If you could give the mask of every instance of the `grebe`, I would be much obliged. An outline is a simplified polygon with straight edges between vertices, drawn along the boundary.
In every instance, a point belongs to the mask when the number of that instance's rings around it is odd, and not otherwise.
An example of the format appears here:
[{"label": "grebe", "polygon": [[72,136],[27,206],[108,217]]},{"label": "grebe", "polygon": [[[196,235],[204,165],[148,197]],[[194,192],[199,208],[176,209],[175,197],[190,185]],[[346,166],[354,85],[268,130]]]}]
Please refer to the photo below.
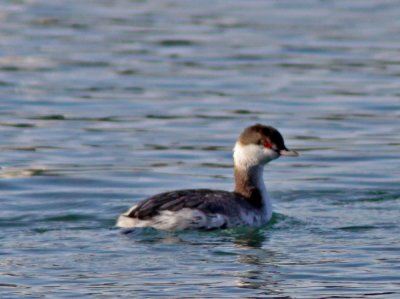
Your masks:
[{"label": "grebe", "polygon": [[272,218],[272,209],[271,200],[264,185],[263,176],[263,169],[265,164],[281,156],[298,156],[298,152],[286,149],[282,135],[274,127],[257,124],[245,129],[238,138],[233,150],[234,166],[235,188],[233,192],[205,189],[192,189],[171,191],[159,194],[146,199],[133,206],[126,212],[119,216],[116,226],[123,228],[148,227],[164,230],[205,229],[228,228],[236,226],[258,226],[266,223]]}]

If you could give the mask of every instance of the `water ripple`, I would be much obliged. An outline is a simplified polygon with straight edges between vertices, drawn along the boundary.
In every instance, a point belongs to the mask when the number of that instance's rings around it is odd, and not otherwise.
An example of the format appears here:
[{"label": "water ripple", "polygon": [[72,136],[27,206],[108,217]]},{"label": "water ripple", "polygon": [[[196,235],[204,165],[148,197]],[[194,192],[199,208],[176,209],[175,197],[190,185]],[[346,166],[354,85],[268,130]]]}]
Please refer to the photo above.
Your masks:
[{"label": "water ripple", "polygon": [[[0,212],[1,298],[70,297],[149,297],[272,298],[398,298],[400,294],[398,271],[399,229],[399,81],[400,67],[398,33],[399,4],[395,1],[228,1],[140,1],[120,0],[111,2],[90,0],[62,2],[39,1],[4,1],[0,3],[0,18],[2,55],[0,59],[0,133],[2,138],[0,169]],[[276,211],[270,224],[260,229],[173,233],[144,230],[122,234],[113,227],[117,215],[145,197],[167,190],[185,188],[210,188],[232,190],[232,146],[243,127],[258,122],[274,125],[283,133],[288,147],[298,150],[301,155],[296,161],[282,158],[269,164],[265,177]]]}]

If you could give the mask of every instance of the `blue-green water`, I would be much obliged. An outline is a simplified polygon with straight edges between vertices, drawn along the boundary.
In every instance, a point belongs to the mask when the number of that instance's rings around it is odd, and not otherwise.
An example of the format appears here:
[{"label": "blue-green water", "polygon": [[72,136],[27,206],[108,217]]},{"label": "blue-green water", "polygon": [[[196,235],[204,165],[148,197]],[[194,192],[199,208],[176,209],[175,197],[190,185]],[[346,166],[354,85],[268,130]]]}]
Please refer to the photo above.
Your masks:
[{"label": "blue-green water", "polygon": [[[2,0],[0,6],[0,298],[7,298],[305,298],[400,298],[400,8],[398,1],[186,1]],[[302,153],[300,158],[275,160],[266,170],[265,179],[274,201],[275,215],[271,224],[259,230],[169,233],[147,230],[124,234],[112,227],[117,215],[136,202],[155,193],[171,189],[203,187],[232,190],[231,149],[240,130],[256,122],[277,126],[286,138],[286,144]]]}]

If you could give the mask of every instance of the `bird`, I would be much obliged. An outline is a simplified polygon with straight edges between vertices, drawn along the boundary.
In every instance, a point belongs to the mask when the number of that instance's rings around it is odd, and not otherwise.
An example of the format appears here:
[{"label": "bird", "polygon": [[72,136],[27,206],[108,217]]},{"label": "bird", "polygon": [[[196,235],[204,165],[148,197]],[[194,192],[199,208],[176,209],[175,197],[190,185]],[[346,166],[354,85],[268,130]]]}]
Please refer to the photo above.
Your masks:
[{"label": "bird", "polygon": [[231,192],[222,190],[202,189],[187,189],[164,192],[150,197],[133,206],[117,218],[116,226],[122,228],[128,228],[151,227],[158,230],[177,231],[191,229],[204,230],[223,229],[241,226],[250,226],[254,227],[263,225],[269,222],[272,217],[272,206],[271,199],[264,184],[263,175],[264,166],[270,162],[282,156],[299,156],[298,152],[286,148],[284,140],[279,131],[271,126],[256,124],[244,129],[235,143],[233,150],[235,189]]}]

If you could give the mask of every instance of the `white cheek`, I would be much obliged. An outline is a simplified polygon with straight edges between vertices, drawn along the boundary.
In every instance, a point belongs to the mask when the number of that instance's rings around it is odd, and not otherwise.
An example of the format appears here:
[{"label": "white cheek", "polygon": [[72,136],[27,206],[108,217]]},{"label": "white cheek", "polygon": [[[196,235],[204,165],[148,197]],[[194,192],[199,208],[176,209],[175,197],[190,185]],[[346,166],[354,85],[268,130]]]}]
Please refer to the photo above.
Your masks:
[{"label": "white cheek", "polygon": [[237,141],[234,148],[234,157],[235,165],[245,167],[253,166],[267,163],[272,160],[278,158],[278,154],[274,151],[270,149],[259,146],[254,144],[244,145]]},{"label": "white cheek", "polygon": [[267,148],[264,148],[264,155],[267,160],[267,162],[278,158],[279,156],[279,154],[275,151],[271,149]]}]

